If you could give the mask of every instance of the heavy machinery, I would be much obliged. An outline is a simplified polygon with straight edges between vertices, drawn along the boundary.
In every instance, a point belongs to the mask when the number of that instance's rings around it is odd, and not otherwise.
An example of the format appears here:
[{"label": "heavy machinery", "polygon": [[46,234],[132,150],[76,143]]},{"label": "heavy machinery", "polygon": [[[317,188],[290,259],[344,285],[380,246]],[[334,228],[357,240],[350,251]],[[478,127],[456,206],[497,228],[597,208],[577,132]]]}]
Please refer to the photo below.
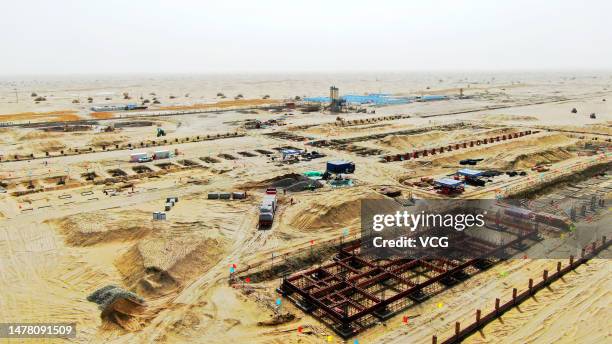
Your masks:
[{"label": "heavy machinery", "polygon": [[161,128],[158,127],[157,130],[157,137],[159,137],[166,136],[166,132]]}]

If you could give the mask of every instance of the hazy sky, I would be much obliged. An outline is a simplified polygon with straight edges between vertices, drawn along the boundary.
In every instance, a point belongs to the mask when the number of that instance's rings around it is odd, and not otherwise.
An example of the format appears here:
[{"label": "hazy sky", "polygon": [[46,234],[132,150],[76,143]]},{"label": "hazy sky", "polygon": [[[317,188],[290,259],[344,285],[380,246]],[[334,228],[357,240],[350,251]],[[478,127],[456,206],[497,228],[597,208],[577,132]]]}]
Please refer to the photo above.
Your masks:
[{"label": "hazy sky", "polygon": [[534,69],[612,69],[612,1],[517,0],[449,1],[422,0],[385,1],[283,0],[216,1],[96,0],[46,0],[34,1],[0,0],[0,74],[129,73],[173,73],[323,71],[372,71]]}]

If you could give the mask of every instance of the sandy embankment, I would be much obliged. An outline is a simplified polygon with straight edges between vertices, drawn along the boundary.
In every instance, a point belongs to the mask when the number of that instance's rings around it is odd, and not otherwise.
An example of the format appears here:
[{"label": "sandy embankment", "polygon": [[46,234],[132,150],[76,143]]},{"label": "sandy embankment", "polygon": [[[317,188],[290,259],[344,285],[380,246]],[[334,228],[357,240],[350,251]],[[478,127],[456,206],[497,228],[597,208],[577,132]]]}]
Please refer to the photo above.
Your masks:
[{"label": "sandy embankment", "polygon": [[571,149],[576,146],[579,140],[567,136],[563,134],[553,134],[512,141],[506,143],[490,145],[486,147],[464,151],[433,158],[431,158],[431,163],[433,167],[451,165],[457,165],[460,160],[465,159],[473,159],[480,158],[484,160],[478,164],[479,168],[515,169],[526,168],[530,168],[536,165],[544,163],[552,163],[562,161],[575,156]]},{"label": "sandy embankment", "polygon": [[0,114],[0,122],[11,122],[34,121],[74,121],[82,119],[82,117],[78,115],[76,110],[57,110],[59,111],[37,112],[27,112],[4,114]]}]

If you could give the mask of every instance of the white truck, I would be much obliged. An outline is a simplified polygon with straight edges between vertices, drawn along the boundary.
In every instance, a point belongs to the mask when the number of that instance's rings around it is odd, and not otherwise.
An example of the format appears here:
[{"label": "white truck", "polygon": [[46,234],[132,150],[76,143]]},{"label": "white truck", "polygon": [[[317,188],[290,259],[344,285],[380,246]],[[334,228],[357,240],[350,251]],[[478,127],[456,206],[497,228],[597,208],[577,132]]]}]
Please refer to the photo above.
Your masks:
[{"label": "white truck", "polygon": [[132,153],[130,156],[130,162],[138,162],[149,161],[151,161],[146,159],[150,159],[147,152],[140,152],[138,153]]},{"label": "white truck", "polygon": [[156,159],[166,159],[171,157],[171,154],[169,150],[158,150],[154,152],[153,158]]},{"label": "white truck", "polygon": [[259,228],[267,228],[272,226],[273,221],[274,217],[277,207],[277,193],[276,189],[267,189],[260,206],[259,223]]}]

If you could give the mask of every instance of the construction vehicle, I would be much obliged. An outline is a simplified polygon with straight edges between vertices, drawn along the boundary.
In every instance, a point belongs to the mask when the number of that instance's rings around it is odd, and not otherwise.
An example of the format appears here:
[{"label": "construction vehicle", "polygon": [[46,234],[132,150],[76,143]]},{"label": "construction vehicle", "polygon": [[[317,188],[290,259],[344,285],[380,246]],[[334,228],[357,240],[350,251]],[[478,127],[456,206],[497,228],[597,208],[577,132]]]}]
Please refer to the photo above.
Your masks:
[{"label": "construction vehicle", "polygon": [[161,128],[158,127],[157,130],[157,137],[159,137],[166,136],[166,132]]},{"label": "construction vehicle", "polygon": [[537,165],[531,168],[532,171],[541,172],[545,172],[550,171],[550,165]]},{"label": "construction vehicle", "polygon": [[595,113],[591,113],[590,116],[591,119],[596,119],[596,114]]},{"label": "construction vehicle", "polygon": [[259,228],[268,228],[272,226],[273,221],[274,217],[277,207],[277,188],[268,188],[260,206],[259,224]]},{"label": "construction vehicle", "polygon": [[141,162],[141,159],[145,159],[148,158],[148,153],[144,152],[138,152],[140,153],[136,153],[130,154],[130,162]]},{"label": "construction vehicle", "polygon": [[[434,184],[434,189],[436,189],[438,194],[446,195],[451,196],[460,194],[464,192],[464,185],[461,181],[453,179],[447,178],[443,178],[443,179],[432,181]],[[428,182],[430,178],[427,178]]]}]

